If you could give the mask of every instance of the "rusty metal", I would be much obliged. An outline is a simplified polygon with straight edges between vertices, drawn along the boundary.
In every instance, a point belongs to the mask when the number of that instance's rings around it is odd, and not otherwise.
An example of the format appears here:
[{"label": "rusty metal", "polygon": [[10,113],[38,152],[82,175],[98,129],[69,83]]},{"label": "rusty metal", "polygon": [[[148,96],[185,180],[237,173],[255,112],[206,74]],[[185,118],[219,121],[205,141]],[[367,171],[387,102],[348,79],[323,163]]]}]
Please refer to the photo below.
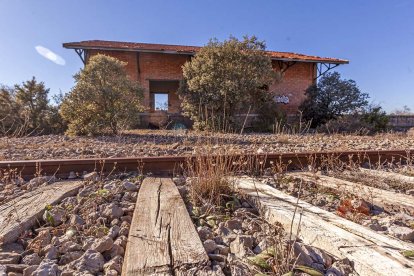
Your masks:
[{"label": "rusty metal", "polygon": [[[29,178],[38,175],[56,175],[60,177],[67,177],[71,171],[81,175],[85,172],[97,171],[107,174],[111,172],[138,171],[143,173],[147,173],[169,175],[182,172],[188,165],[193,164],[199,156],[163,156],[159,157],[134,157],[112,158],[67,159],[47,160],[0,161],[0,171],[15,170],[25,178]],[[263,164],[262,168],[273,166],[277,164],[283,166],[288,170],[306,168],[310,165],[315,166],[324,166],[335,163],[336,161],[347,162],[357,162],[361,164],[370,164],[375,166],[379,164],[384,164],[390,162],[406,162],[414,157],[414,150],[380,150],[376,151],[342,151],[320,152],[282,153],[257,154],[243,155],[232,155],[232,160],[242,159]]]}]

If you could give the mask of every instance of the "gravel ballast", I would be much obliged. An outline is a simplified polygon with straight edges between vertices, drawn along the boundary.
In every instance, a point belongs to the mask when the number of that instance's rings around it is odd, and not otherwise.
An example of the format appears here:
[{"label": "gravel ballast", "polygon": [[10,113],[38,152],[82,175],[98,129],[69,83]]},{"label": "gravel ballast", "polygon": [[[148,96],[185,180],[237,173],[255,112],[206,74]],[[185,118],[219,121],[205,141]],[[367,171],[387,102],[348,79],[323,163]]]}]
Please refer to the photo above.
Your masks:
[{"label": "gravel ballast", "polygon": [[373,136],[341,135],[329,135],[319,134],[297,135],[253,134],[240,135],[236,134],[205,133],[201,132],[177,130],[137,130],[118,136],[82,137],[70,137],[62,135],[51,135],[17,138],[0,138],[0,160],[26,160],[71,158],[100,158],[146,156],[187,155],[209,152],[224,153],[251,153],[264,152],[268,153],[289,152],[322,151],[360,150],[407,150],[412,148],[414,144],[414,137],[403,133],[393,134],[381,134]]}]

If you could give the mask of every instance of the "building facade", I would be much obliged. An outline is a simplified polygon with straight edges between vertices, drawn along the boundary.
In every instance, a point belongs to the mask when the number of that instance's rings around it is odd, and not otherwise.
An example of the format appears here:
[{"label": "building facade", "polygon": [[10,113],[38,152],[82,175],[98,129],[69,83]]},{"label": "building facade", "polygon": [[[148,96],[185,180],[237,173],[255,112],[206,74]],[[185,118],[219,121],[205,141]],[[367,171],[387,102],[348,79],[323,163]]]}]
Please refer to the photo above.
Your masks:
[{"label": "building facade", "polygon": [[[179,82],[182,78],[182,66],[194,56],[201,47],[193,46],[154,44],[94,40],[77,42],[64,43],[63,48],[74,49],[85,65],[91,57],[97,54],[104,54],[118,59],[126,63],[126,70],[131,79],[139,81],[145,90],[144,95],[144,104],[147,112],[142,113],[140,125],[145,126],[152,125],[156,126],[163,124],[167,121],[182,120],[189,123],[181,114],[180,100],[176,92],[179,86]],[[272,60],[273,69],[282,73],[282,80],[269,87],[269,93],[274,94],[274,99],[289,116],[296,116],[298,108],[305,98],[305,90],[327,71],[341,64],[347,64],[348,60],[332,58],[326,58],[286,52],[266,51]]]}]

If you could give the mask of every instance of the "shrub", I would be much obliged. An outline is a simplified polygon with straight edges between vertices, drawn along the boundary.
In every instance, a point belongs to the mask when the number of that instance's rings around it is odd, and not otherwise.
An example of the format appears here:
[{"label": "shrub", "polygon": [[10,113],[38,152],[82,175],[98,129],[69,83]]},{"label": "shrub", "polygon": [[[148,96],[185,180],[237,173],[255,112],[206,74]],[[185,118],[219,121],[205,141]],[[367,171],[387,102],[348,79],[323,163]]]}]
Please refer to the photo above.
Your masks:
[{"label": "shrub", "polygon": [[380,106],[372,106],[374,107],[369,107],[362,115],[361,120],[367,124],[368,124],[369,128],[371,132],[379,132],[387,130],[388,122],[389,124],[389,119],[385,111],[384,112]]},{"label": "shrub", "polygon": [[144,110],[141,104],[143,94],[143,90],[137,82],[133,81],[128,77],[124,67],[126,63],[120,61],[115,58],[99,54],[91,58],[85,68],[75,75],[76,85],[64,98],[60,108],[60,112],[63,118],[68,121],[68,128],[67,133],[71,135],[93,135],[109,133],[116,134],[123,128],[131,126],[138,118],[138,113]]},{"label": "shrub", "polygon": [[387,130],[388,122],[389,121],[385,111],[384,112],[380,106],[376,106],[374,107],[370,107],[363,111],[359,113],[355,112],[354,114],[350,115],[345,115],[336,119],[331,120],[322,126],[318,127],[318,131],[332,133],[351,133],[361,135],[371,134]]},{"label": "shrub", "polygon": [[267,95],[267,88],[275,81],[275,76],[270,59],[264,52],[265,46],[263,42],[258,41],[256,37],[246,37],[241,41],[231,36],[230,39],[220,42],[212,40],[196,54],[194,58],[183,66],[183,78],[178,93],[182,101],[183,112],[194,121],[194,128],[201,129],[225,131],[236,130],[240,128],[243,120],[237,120],[235,115],[259,108],[254,104]]},{"label": "shrub", "polygon": [[342,116],[349,114],[352,114],[366,107],[368,104],[367,100],[368,94],[361,92],[353,80],[349,80],[341,79],[339,73],[335,72],[325,74],[319,81],[318,83],[310,86],[305,93],[307,97],[300,107],[303,112],[304,119],[308,121],[312,121],[312,127],[316,127],[326,123],[331,120],[335,120]]},{"label": "shrub", "polygon": [[257,119],[254,123],[253,128],[255,131],[266,132],[273,132],[276,124],[280,123],[285,124],[286,120],[286,114],[281,111],[277,105],[277,104],[272,98],[268,98],[270,99],[264,101],[258,110],[258,115]]}]

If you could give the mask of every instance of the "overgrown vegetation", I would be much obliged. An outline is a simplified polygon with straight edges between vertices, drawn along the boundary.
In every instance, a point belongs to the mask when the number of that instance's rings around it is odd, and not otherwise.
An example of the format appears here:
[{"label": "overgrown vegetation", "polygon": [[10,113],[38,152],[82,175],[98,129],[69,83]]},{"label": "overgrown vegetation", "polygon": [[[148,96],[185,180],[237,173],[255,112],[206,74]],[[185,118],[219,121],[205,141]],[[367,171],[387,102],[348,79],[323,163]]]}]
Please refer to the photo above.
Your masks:
[{"label": "overgrown vegetation", "polygon": [[34,76],[31,80],[26,81],[19,85],[17,83],[14,87],[0,86],[0,136],[20,136],[41,134],[60,133],[65,128],[65,124],[58,112],[58,107],[50,103],[48,99],[49,90],[43,82],[38,82]]},{"label": "overgrown vegetation", "polygon": [[303,112],[304,119],[312,121],[312,127],[317,127],[326,123],[332,120],[336,120],[342,116],[358,112],[368,105],[368,94],[361,92],[355,81],[351,80],[342,79],[339,73],[335,72],[333,73],[328,73],[321,77],[318,83],[310,86],[305,93],[307,97],[305,101],[301,104],[300,108]]},{"label": "overgrown vegetation", "polygon": [[[276,77],[270,59],[264,52],[265,44],[254,37],[245,37],[241,41],[236,38],[231,37],[223,42],[213,39],[197,53],[195,57],[183,66],[183,74],[184,78],[180,85],[178,93],[182,101],[183,112],[194,121],[194,128],[202,130],[225,131],[237,131],[242,128],[245,117],[252,111],[260,108],[259,103],[267,102],[272,100],[267,88],[275,81]],[[238,118],[236,114],[248,114]]]},{"label": "overgrown vegetation", "polygon": [[384,112],[380,106],[373,107],[369,107],[364,110],[360,112],[356,112],[352,114],[342,116],[337,119],[333,119],[322,125],[317,128],[318,132],[335,133],[351,133],[361,135],[373,134],[379,132],[387,130],[389,119],[385,111]]},{"label": "overgrown vegetation", "polygon": [[60,110],[62,117],[68,121],[68,127],[67,134],[74,135],[94,135],[110,133],[117,134],[121,129],[131,127],[138,119],[138,113],[143,111],[142,102],[143,94],[143,90],[138,82],[132,81],[128,76],[124,67],[126,64],[112,57],[99,54],[90,59],[84,69],[75,75],[76,85],[64,98]]},{"label": "overgrown vegetation", "polygon": [[342,79],[338,72],[324,74],[318,82],[311,86],[306,91],[307,99],[303,102],[299,108],[303,111],[303,116],[306,121],[311,122],[311,127],[316,128],[318,132],[337,133],[353,133],[365,135],[380,132],[387,130],[388,123],[389,119],[385,111],[379,106],[369,105],[367,99],[369,98],[368,94],[361,92],[355,81],[351,80]]}]

